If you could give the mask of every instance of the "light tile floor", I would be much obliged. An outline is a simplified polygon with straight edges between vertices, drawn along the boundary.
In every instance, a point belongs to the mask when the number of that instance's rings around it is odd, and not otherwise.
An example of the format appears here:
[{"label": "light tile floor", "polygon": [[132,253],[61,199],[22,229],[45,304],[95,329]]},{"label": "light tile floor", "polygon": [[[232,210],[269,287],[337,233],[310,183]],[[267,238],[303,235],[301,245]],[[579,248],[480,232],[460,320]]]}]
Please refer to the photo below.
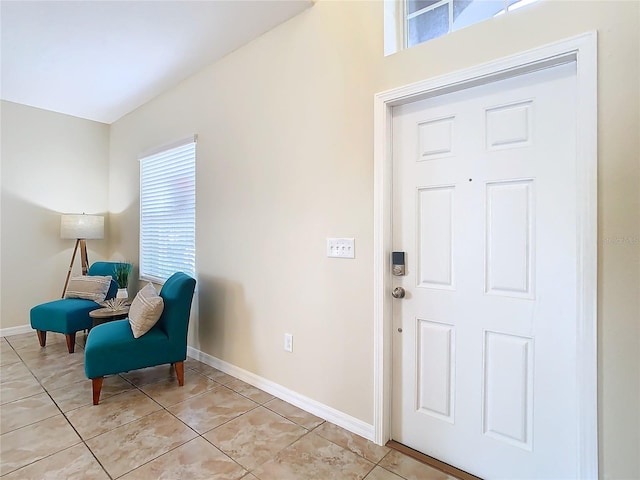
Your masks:
[{"label": "light tile floor", "polygon": [[169,366],[154,367],[105,378],[100,405],[91,405],[91,384],[83,374],[84,335],[79,335],[76,353],[68,355],[63,335],[49,333],[46,348],[40,348],[35,333],[0,338],[0,475],[4,479],[132,479],[283,480],[331,479],[402,480],[455,480],[445,474],[398,452],[372,443],[203,363],[190,359],[185,362],[185,386],[178,387],[175,375]]}]

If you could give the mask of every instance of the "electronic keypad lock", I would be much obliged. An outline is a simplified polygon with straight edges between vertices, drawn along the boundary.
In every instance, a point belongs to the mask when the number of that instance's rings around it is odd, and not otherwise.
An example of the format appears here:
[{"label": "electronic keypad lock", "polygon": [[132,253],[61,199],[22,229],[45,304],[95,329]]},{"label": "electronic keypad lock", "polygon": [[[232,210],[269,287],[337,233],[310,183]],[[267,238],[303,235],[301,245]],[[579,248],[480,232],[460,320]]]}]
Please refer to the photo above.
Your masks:
[{"label": "electronic keypad lock", "polygon": [[397,276],[405,276],[405,252],[392,252],[392,275]]}]

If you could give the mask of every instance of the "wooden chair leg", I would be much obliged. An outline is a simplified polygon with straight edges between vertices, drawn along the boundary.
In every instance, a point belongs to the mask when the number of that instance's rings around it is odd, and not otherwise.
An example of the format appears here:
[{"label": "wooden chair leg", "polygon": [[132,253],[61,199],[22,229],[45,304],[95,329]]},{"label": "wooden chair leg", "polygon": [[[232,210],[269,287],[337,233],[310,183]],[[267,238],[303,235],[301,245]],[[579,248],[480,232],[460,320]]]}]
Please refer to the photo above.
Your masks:
[{"label": "wooden chair leg", "polygon": [[174,365],[175,370],[179,385],[179,386],[183,386],[184,384],[184,362],[176,362]]},{"label": "wooden chair leg", "polygon": [[46,334],[47,332],[43,330],[36,330],[37,335],[38,337],[39,343],[41,347],[45,347],[46,345]]},{"label": "wooden chair leg", "polygon": [[68,349],[69,354],[74,353],[76,337],[76,332],[73,332],[73,333],[65,335]]},{"label": "wooden chair leg", "polygon": [[99,403],[100,395],[104,377],[100,377],[92,379],[93,406],[94,405],[98,405]]}]

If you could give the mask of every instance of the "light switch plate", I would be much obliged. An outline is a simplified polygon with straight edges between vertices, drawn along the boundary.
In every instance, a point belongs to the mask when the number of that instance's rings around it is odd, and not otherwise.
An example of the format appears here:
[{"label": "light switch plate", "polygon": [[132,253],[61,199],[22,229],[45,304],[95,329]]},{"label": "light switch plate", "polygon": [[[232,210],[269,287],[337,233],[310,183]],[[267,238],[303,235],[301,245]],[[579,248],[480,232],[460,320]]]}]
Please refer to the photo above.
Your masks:
[{"label": "light switch plate", "polygon": [[293,335],[285,332],[284,337],[284,350],[287,352],[292,352],[293,350]]},{"label": "light switch plate", "polygon": [[355,258],[355,238],[327,238],[327,256],[335,258]]}]

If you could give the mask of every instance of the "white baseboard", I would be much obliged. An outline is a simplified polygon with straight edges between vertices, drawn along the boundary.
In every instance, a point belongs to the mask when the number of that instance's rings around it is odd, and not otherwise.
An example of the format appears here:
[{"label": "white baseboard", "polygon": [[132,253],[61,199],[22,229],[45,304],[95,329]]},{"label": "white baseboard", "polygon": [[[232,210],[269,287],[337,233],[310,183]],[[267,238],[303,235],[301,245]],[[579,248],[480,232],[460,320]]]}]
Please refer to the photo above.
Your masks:
[{"label": "white baseboard", "polygon": [[187,350],[188,356],[220,370],[295,406],[369,440],[374,441],[374,426],[305,396],[255,374],[188,346]]},{"label": "white baseboard", "polygon": [[27,333],[34,331],[29,323],[21,326],[4,328],[0,329],[0,337],[3,337]]}]

